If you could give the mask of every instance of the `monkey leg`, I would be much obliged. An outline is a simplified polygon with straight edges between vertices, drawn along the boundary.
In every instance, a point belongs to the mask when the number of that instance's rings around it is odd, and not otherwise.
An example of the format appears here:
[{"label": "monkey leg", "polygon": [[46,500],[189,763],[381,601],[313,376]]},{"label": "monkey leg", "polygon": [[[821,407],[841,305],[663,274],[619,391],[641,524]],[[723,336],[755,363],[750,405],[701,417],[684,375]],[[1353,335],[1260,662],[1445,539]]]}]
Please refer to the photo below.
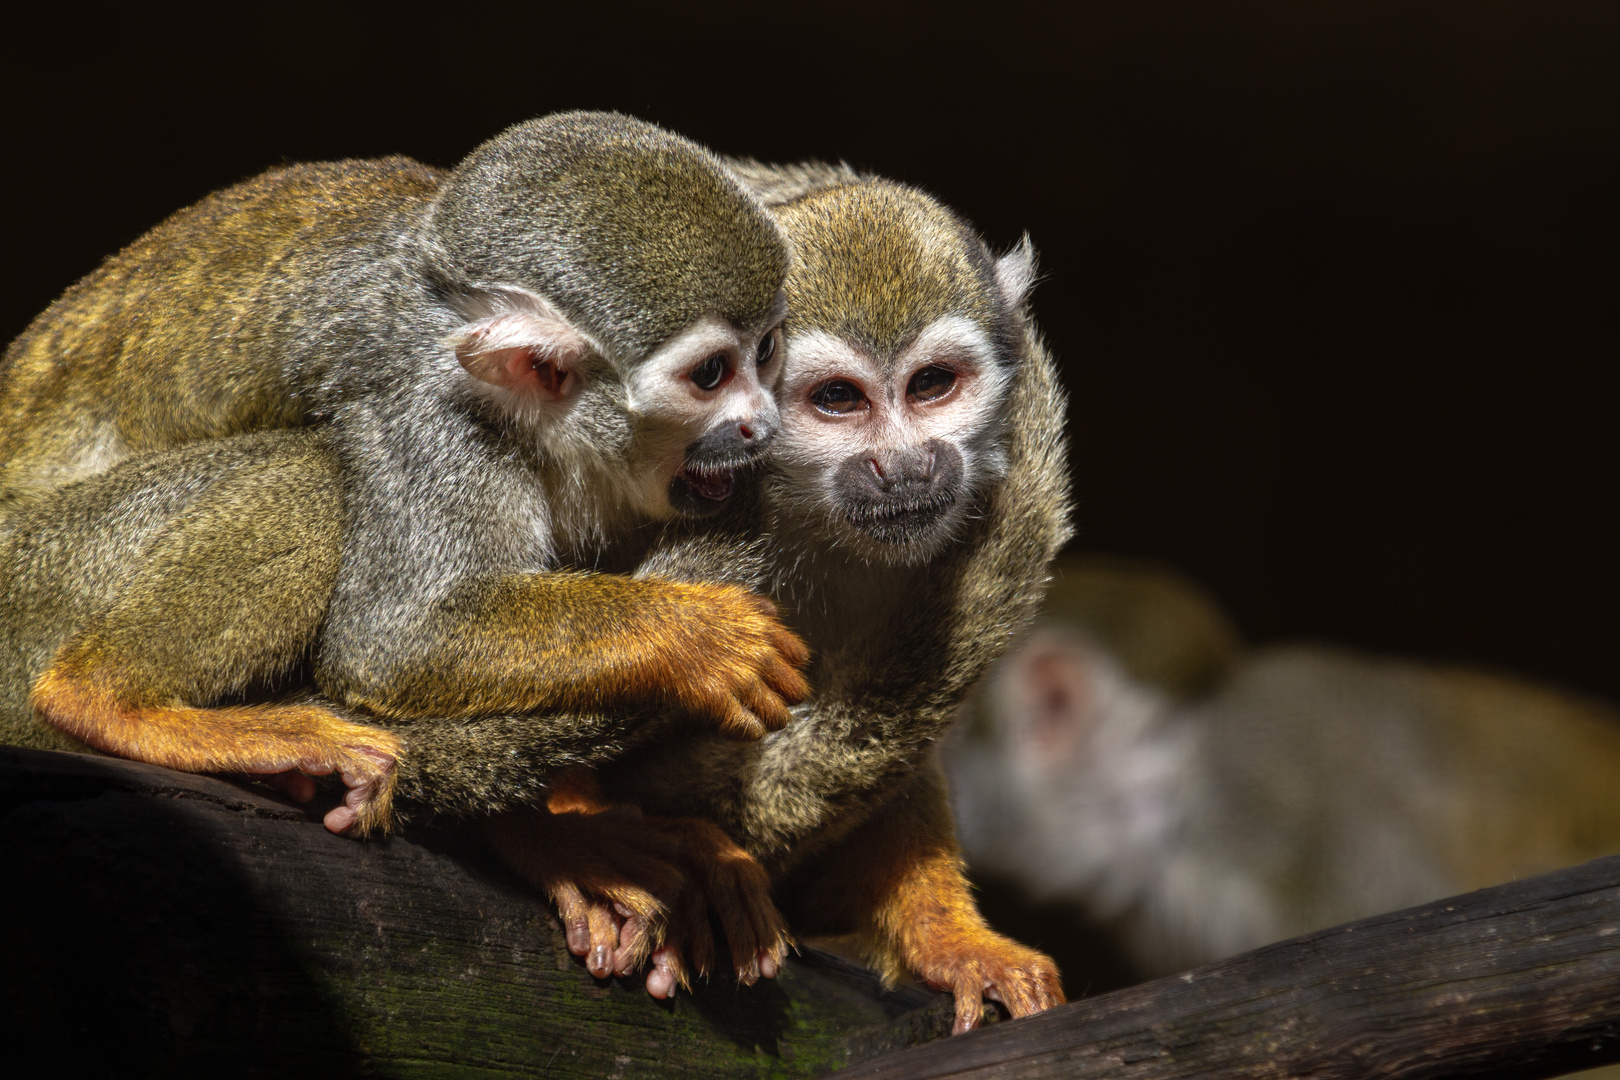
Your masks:
[{"label": "monkey leg", "polygon": [[1015,1019],[1064,1003],[1059,971],[1049,958],[991,930],[979,913],[965,877],[942,780],[933,765],[810,870],[815,875],[802,894],[802,922],[796,909],[792,914],[801,932],[858,930],[865,941],[869,960],[888,981],[909,970],[933,988],[952,992],[957,1002],[953,1034],[975,1029],[982,1019],[984,997],[1003,1003]]},{"label": "monkey leg", "polygon": [[325,823],[331,831],[362,836],[391,828],[396,760],[404,747],[387,731],[349,722],[316,705],[261,705],[208,708],[143,700],[147,695],[124,685],[103,666],[61,657],[33,686],[32,705],[48,723],[101,752],[185,771],[278,774],[294,771],[311,776],[338,773],[349,789],[343,804],[326,814]]},{"label": "monkey leg", "polygon": [[[361,834],[389,827],[400,739],[386,731],[354,723],[313,702],[204,707],[249,687],[267,684],[300,668],[320,628],[341,554],[342,503],[330,462],[311,440],[265,440],[221,443],[216,458],[238,464],[198,478],[199,494],[160,527],[144,548],[136,549],[114,597],[70,634],[31,689],[31,704],[44,721],[97,750],[186,771],[340,774],[350,789],[344,803],[326,816],[328,828]],[[92,517],[92,528],[112,527]]]},{"label": "monkey leg", "polygon": [[487,833],[494,848],[509,865],[558,904],[571,951],[584,958],[593,976],[627,975],[651,960],[646,989],[655,997],[669,997],[678,985],[689,989],[692,972],[707,977],[714,963],[715,944],[711,921],[720,924],[737,978],[747,984],[778,973],[791,940],[771,898],[769,877],[762,867],[711,822],[643,816],[632,808],[606,806],[589,770],[575,769],[558,778],[545,811],[526,810],[493,817]]},{"label": "monkey leg", "polygon": [[[381,642],[358,620],[354,634],[330,626],[316,677],[335,699],[387,718],[513,714],[553,710],[675,710],[710,721],[731,738],[754,739],[787,724],[789,706],[805,699],[809,689],[799,670],[809,661],[808,649],[779,620],[771,602],[736,586],[633,579],[616,575],[545,572],[466,581],[399,641]],[[378,658],[380,647],[396,654]]]}]

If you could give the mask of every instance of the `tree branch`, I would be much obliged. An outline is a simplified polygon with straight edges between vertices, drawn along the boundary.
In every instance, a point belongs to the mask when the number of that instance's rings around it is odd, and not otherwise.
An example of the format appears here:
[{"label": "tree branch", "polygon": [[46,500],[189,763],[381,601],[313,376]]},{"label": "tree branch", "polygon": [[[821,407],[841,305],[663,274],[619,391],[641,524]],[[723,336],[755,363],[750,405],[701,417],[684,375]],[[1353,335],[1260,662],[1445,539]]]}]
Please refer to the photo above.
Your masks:
[{"label": "tree branch", "polygon": [[1290,1077],[1333,1078],[1544,1077],[1620,1061],[1620,857],[1609,857],[1569,869],[1300,937],[1187,973],[1064,1006],[1040,1015],[866,1062],[839,1075],[854,1080],[918,1080],[948,1077],[1066,1077],[1159,1080]]}]

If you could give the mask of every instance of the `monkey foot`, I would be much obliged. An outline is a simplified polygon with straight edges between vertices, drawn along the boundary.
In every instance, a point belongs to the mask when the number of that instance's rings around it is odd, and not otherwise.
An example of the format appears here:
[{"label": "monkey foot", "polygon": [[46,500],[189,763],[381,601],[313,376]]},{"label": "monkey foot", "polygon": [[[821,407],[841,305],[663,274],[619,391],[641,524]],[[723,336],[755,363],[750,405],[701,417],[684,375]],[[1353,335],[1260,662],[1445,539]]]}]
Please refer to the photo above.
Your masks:
[{"label": "monkey foot", "polygon": [[338,774],[347,788],[343,803],[324,814],[323,823],[330,832],[364,837],[375,831],[388,831],[392,817],[392,799],[397,778],[395,757],[377,747],[343,747],[339,752],[302,759],[290,767],[280,762],[260,768],[249,767],[243,771],[260,777],[298,802],[308,802],[316,794],[313,777]]},{"label": "monkey foot", "polygon": [[980,1026],[985,998],[1003,1004],[1014,1019],[1045,1010],[1065,1001],[1058,969],[1048,957],[988,930],[977,930],[963,940],[940,949],[938,957],[918,966],[918,974],[932,987],[955,994],[955,1020],[952,1034],[960,1034]]},{"label": "monkey foot", "polygon": [[690,989],[693,973],[707,978],[715,961],[714,921],[724,933],[729,963],[744,984],[777,975],[791,939],[769,896],[769,880],[763,869],[711,823],[681,819],[649,818],[621,808],[596,812],[517,812],[496,817],[488,828],[492,845],[511,867],[542,890],[557,904],[569,948],[595,977],[627,976],[647,967],[647,992],[660,999],[672,996],[677,987]]},{"label": "monkey foot", "polygon": [[687,942],[687,951],[698,973],[707,976],[715,962],[711,915],[723,931],[731,968],[741,984],[752,985],[760,978],[775,978],[793,940],[772,898],[770,879],[764,868],[717,826],[705,820],[644,817],[640,821],[647,830],[662,837],[670,854],[691,886],[678,896],[678,941]]}]

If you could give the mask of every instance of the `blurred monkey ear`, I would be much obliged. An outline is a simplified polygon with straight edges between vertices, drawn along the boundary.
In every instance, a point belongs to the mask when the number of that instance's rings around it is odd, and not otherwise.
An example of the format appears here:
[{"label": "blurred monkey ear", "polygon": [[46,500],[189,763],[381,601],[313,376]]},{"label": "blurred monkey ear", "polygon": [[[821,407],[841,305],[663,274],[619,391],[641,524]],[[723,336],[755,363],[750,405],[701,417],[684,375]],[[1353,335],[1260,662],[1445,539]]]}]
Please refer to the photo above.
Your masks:
[{"label": "blurred monkey ear", "polygon": [[507,311],[466,324],[452,337],[451,344],[459,362],[475,379],[539,402],[556,402],[568,399],[578,392],[581,382],[575,369],[590,350],[589,342],[567,320],[551,312],[520,310]]},{"label": "blurred monkey ear", "polygon": [[1037,278],[1037,256],[1029,235],[1025,232],[1018,244],[996,261],[995,274],[997,283],[1007,307],[1015,311],[1023,306]]},{"label": "blurred monkey ear", "polygon": [[1003,703],[1013,709],[1017,737],[1032,752],[1062,763],[1074,761],[1076,744],[1086,738],[1098,704],[1100,664],[1092,646],[1077,635],[1051,628],[1037,631],[1008,658],[1002,677]]}]

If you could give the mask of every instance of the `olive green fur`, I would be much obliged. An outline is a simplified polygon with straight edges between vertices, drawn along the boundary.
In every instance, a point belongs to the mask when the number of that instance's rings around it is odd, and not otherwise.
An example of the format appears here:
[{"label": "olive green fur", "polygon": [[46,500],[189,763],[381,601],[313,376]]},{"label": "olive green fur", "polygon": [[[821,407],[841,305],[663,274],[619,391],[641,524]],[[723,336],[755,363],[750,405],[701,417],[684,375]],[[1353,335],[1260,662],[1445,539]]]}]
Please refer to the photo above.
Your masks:
[{"label": "olive green fur", "polygon": [[[771,305],[786,269],[781,238],[741,187],[718,168],[719,161],[653,127],[613,115],[574,114],[521,125],[471,153],[446,182],[428,218],[430,230],[440,238],[454,268],[473,284],[528,281],[544,296],[568,297],[564,312],[593,334],[612,342],[631,356],[643,355],[704,315],[719,314],[738,326],[757,325]],[[542,247],[531,242],[536,234],[548,239]]]},{"label": "olive green fur", "polygon": [[[626,404],[628,375],[669,335],[705,315],[759,327],[770,315],[787,269],[787,251],[776,226],[708,150],[649,124],[612,113],[569,113],[521,123],[482,145],[450,173],[401,158],[302,165],[273,170],[179,212],[75,286],[31,325],[0,360],[0,536],[27,504],[68,483],[100,474],[133,456],[256,430],[321,426],[342,480],[343,553],[314,657],[326,690],[342,702],[378,702],[398,678],[454,646],[458,613],[445,611],[451,595],[469,581],[602,564],[642,545],[650,523],[632,493],[636,441],[652,423]],[[524,292],[572,319],[602,350],[563,424],[534,425],[460,367],[452,342],[459,331]]]},{"label": "olive green fur", "polygon": [[146,704],[212,705],[252,701],[309,702],[356,722],[385,727],[405,740],[398,792],[407,819],[468,814],[537,799],[558,768],[600,762],[660,728],[657,718],[617,715],[501,716],[390,721],[342,707],[311,690],[310,658],[324,623],[343,542],[342,476],[322,430],[253,433],[146,455],[37,499],[15,518],[12,533],[0,545],[0,727],[0,743],[81,752],[89,749],[36,716],[28,692],[68,639],[92,633],[132,667],[122,680],[147,690]]},{"label": "olive green fur", "polygon": [[146,689],[145,706],[178,702],[207,704],[297,681],[322,622],[341,553],[342,499],[336,464],[319,440],[303,433],[269,431],[151,454],[36,500],[15,516],[13,530],[0,546],[0,736],[6,743],[61,749],[83,748],[34,717],[28,691],[69,639],[91,637],[121,662],[120,681]]},{"label": "olive green fur", "polygon": [[342,304],[344,293],[318,291],[326,282],[352,290],[376,266],[397,257],[402,241],[445,177],[440,172],[398,156],[376,161],[345,161],[278,168],[178,211],[68,290],[11,343],[0,366],[0,512],[32,495],[103,470],[124,456],[244,431],[297,426],[314,419],[312,400],[287,383],[286,363],[312,343],[304,342],[326,309]]}]

